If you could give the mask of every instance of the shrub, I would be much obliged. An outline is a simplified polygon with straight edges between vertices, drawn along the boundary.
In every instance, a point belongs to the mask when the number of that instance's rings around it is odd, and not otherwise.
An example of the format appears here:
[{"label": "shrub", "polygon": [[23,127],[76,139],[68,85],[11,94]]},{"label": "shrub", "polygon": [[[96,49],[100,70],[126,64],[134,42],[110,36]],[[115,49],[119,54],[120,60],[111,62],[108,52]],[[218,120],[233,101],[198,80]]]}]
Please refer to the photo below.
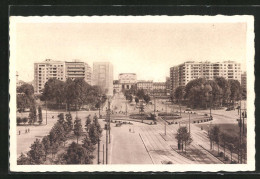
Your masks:
[{"label": "shrub", "polygon": [[28,118],[26,117],[25,116],[22,120],[22,121],[24,124],[28,122]]},{"label": "shrub", "polygon": [[220,157],[223,157],[224,155],[223,151],[222,153],[221,151],[219,154]]},{"label": "shrub", "polygon": [[17,118],[17,125],[19,125],[23,122],[22,118],[18,117]]},{"label": "shrub", "polygon": [[228,161],[229,159],[228,155],[227,157],[226,155],[224,158],[225,161]]},{"label": "shrub", "polygon": [[237,164],[237,162],[233,160],[232,159],[231,164]]}]

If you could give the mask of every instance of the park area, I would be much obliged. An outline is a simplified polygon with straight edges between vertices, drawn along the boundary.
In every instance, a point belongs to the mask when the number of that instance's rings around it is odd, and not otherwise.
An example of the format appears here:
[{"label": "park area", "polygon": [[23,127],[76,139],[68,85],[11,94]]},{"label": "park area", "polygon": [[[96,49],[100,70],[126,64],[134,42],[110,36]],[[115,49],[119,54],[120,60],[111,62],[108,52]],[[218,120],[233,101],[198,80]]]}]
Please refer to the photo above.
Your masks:
[{"label": "park area", "polygon": [[[123,97],[119,95],[114,97],[111,102],[111,108],[112,110],[110,127],[110,143],[108,145],[108,155],[106,158],[106,132],[105,128],[106,120],[106,115],[105,110],[108,109],[107,103],[105,103],[101,112],[102,118],[97,120],[102,129],[100,140],[100,149],[98,152],[98,144],[94,145],[92,164],[128,164],[219,164],[230,163],[234,161],[238,161],[239,156],[235,154],[235,149],[231,151],[228,147],[224,148],[221,144],[218,148],[215,141],[215,148],[211,146],[211,140],[209,137],[209,129],[218,126],[221,132],[229,133],[229,135],[238,135],[239,129],[237,121],[239,115],[236,110],[231,111],[219,110],[212,110],[213,119],[209,121],[209,110],[197,110],[191,113],[185,111],[185,106],[182,106],[182,113],[180,114],[179,105],[168,106],[167,113],[171,113],[175,111],[174,115],[158,115],[159,113],[164,114],[166,113],[165,101],[158,101],[157,104],[158,111],[154,120],[139,118],[137,114],[138,110],[135,105],[128,105]],[[41,125],[36,124],[34,125],[22,124],[17,127],[17,154],[19,158],[21,153],[25,154],[29,151],[31,146],[36,139],[42,140],[51,131],[53,127],[59,120],[58,115],[62,112],[58,111],[47,111],[47,125],[46,122],[46,112],[44,108],[42,115],[43,120]],[[71,144],[77,141],[77,137],[70,132],[66,141],[59,148],[54,157],[48,154],[47,160],[42,164],[60,164],[60,158],[68,149]],[[78,144],[83,146],[83,139],[87,133],[84,128],[89,114],[92,122],[95,115],[98,115],[99,111],[85,111],[71,112],[73,124],[77,116],[80,119],[83,130],[78,139]],[[182,127],[189,129],[192,140],[187,146],[180,148],[178,140],[176,138],[178,130]],[[153,105],[147,105],[144,110],[148,114],[153,113]],[[18,117],[28,116],[28,113],[18,113]],[[170,119],[171,116],[177,116],[177,119]],[[246,132],[246,119],[245,121],[245,134]],[[246,162],[245,156],[243,161]]]}]

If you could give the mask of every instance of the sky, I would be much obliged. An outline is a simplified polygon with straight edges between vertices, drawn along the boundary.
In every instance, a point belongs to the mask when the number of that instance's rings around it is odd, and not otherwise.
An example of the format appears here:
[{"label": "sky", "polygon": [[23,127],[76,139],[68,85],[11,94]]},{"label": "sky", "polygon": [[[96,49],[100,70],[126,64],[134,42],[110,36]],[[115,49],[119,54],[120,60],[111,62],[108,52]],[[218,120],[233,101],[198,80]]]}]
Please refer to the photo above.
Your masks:
[{"label": "sky", "polygon": [[246,70],[246,23],[18,23],[16,26],[16,45],[15,49],[16,57],[16,69],[19,75],[19,79],[28,82],[33,80],[33,63],[40,62],[49,59],[64,61],[70,61],[76,59],[86,62],[92,67],[94,61],[108,61],[112,63],[114,68],[114,79],[118,79],[118,73],[137,73],[137,80],[142,80],[165,81],[166,76],[170,76],[170,67],[181,64],[186,61],[207,61],[218,62],[232,60],[242,64],[242,70]]}]

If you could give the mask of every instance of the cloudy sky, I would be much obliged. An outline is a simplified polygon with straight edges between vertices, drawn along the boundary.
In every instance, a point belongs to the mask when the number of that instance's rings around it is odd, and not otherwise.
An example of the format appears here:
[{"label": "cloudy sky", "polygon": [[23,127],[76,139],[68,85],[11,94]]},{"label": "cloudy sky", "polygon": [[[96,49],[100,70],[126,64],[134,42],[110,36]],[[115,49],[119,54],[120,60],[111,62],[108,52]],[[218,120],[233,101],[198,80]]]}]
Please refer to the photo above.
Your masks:
[{"label": "cloudy sky", "polygon": [[138,80],[144,80],[165,81],[165,77],[169,75],[169,68],[182,63],[188,60],[201,61],[209,60],[214,62],[219,61],[233,60],[242,63],[244,71],[246,68],[246,23],[198,23],[194,24],[190,23],[101,23],[20,23],[16,25],[16,45],[15,49],[16,57],[16,70],[18,71],[20,80],[29,81],[33,80],[33,63],[44,61],[45,59],[62,60],[60,61],[77,59],[89,63],[92,68],[93,61],[108,61],[112,63],[114,67],[114,79],[118,79],[118,74],[126,72],[136,73]]}]

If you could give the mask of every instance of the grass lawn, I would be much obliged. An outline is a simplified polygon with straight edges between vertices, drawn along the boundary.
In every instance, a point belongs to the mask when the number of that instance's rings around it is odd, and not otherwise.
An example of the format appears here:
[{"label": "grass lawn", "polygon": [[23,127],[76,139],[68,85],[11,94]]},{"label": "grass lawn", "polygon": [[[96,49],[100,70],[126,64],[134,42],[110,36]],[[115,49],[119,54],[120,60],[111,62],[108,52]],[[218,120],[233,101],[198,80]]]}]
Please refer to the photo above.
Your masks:
[{"label": "grass lawn", "polygon": [[[231,135],[239,135],[239,131],[240,131],[238,124],[211,124],[212,128],[214,125],[219,126],[221,132],[223,132],[227,133]],[[196,124],[196,126],[201,127],[199,128],[203,127],[203,131],[204,130],[208,131],[209,127],[209,124]],[[246,123],[245,126],[245,135],[246,137],[247,128]],[[242,127],[241,130],[243,130]]]}]

